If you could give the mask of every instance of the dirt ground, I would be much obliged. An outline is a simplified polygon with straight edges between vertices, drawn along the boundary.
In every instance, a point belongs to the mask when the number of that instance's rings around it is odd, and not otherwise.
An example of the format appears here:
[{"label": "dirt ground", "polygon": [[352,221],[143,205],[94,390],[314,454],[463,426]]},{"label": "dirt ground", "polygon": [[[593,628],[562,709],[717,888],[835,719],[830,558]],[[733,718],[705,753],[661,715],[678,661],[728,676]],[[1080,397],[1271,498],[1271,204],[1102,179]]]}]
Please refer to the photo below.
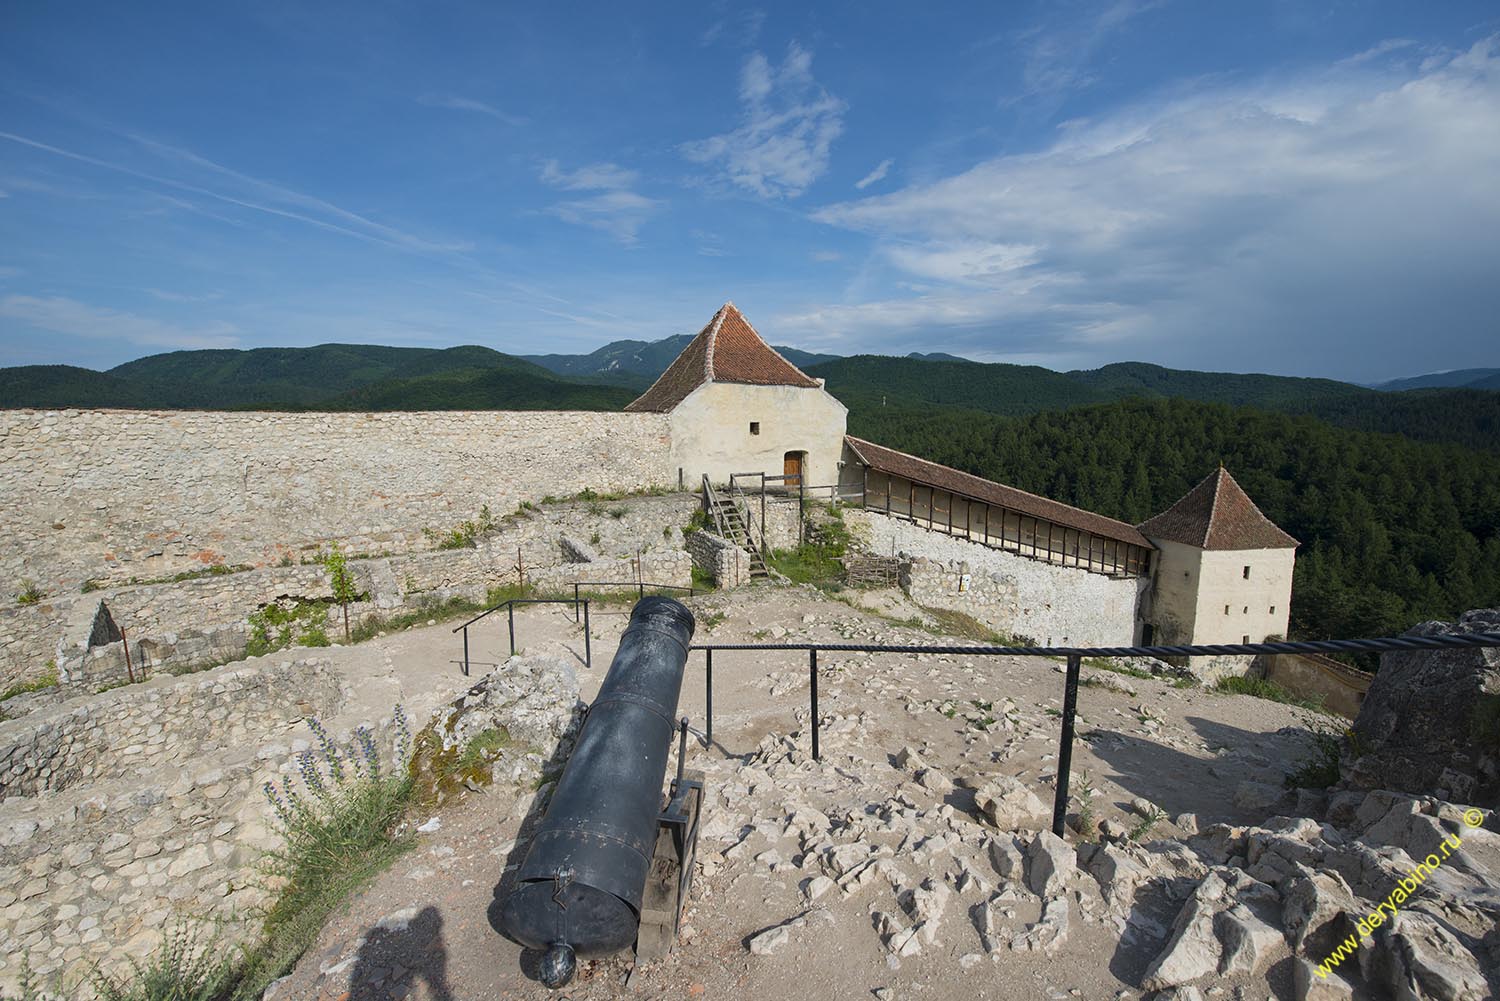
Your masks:
[{"label": "dirt ground", "polygon": [[[578,998],[1138,998],[1140,977],[1164,939],[1180,899],[1139,906],[1127,923],[1110,917],[1088,876],[1070,885],[1070,933],[1051,952],[1004,946],[1036,925],[1044,901],[996,873],[983,847],[996,832],[979,822],[972,789],[997,773],[1017,777],[1051,809],[1064,678],[1061,663],[1041,658],[824,653],[819,658],[822,761],[811,761],[806,652],[720,652],[714,658],[713,743],[690,742],[689,766],[706,770],[708,789],[696,874],[681,941],[670,957],[634,968],[629,954],[580,964],[580,979],[556,994],[535,981],[536,959],[496,931],[505,875],[526,852],[524,824],[542,805],[531,789],[489,788],[442,807],[415,848],[329,920],[317,944],[267,998],[365,1001],[565,997]],[[1074,795],[1090,797],[1096,815],[1135,829],[1144,823],[1136,799],[1160,806],[1166,817],[1138,838],[1185,836],[1172,819],[1193,813],[1196,824],[1259,821],[1233,804],[1238,782],[1276,783],[1309,754],[1308,726],[1321,718],[1302,710],[1245,696],[1227,696],[1086,668],[1072,766]],[[690,600],[700,623],[695,642],[944,642],[931,632],[892,622],[921,614],[896,591],[881,594],[878,615],[805,588],[766,585]],[[383,699],[418,688],[425,703],[467,684],[450,663],[462,647],[446,626],[411,631],[333,654],[377,663],[362,698]],[[629,608],[616,606],[593,614],[593,668],[584,669],[581,631],[561,608],[534,608],[517,613],[517,644],[525,654],[555,653],[577,663],[584,700],[592,698],[610,663]],[[913,954],[895,956],[879,932],[926,880],[951,886],[935,933]],[[808,899],[820,852],[837,842],[856,843],[884,860],[883,877]],[[705,722],[704,655],[691,655],[679,709],[701,739]],[[1208,997],[1289,997],[1281,963],[1258,982],[1225,981],[1208,989]],[[470,634],[473,659],[500,664],[509,654],[503,618]],[[747,948],[754,936],[790,921],[785,941],[765,956]],[[914,775],[899,753],[908,748],[956,787]],[[832,826],[814,831],[787,820],[805,806]],[[985,929],[986,907],[1003,926]],[[452,672],[436,684],[431,671]]]}]

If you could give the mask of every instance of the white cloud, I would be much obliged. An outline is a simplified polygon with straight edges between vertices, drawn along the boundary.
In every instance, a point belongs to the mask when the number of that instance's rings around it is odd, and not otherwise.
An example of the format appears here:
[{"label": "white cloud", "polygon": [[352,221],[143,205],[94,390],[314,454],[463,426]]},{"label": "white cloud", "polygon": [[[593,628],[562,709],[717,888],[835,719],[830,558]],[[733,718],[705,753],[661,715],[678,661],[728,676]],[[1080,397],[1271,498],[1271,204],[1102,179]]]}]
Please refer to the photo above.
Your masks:
[{"label": "white cloud", "polygon": [[1061,19],[1057,24],[1024,32],[1018,37],[1023,50],[1021,95],[1010,100],[1045,98],[1054,107],[1066,93],[1087,88],[1097,80],[1091,67],[1096,54],[1109,38],[1141,14],[1164,5],[1165,0],[1114,0],[1088,16],[1077,14]]},{"label": "white cloud", "polygon": [[887,158],[878,164],[864,177],[855,183],[854,187],[859,190],[863,190],[886,177],[894,163],[893,159]]},{"label": "white cloud", "polygon": [[238,343],[238,329],[231,324],[220,322],[194,327],[182,327],[145,316],[92,306],[65,297],[40,297],[13,295],[0,299],[0,315],[51,333],[88,338],[123,340],[135,345],[184,349],[235,347]]},{"label": "white cloud", "polygon": [[530,123],[526,117],[512,114],[483,101],[455,95],[428,94],[418,98],[419,103],[432,107],[471,112],[489,116],[511,127],[521,127]]},{"label": "white cloud", "polygon": [[745,61],[740,78],[739,95],[743,110],[743,123],[733,131],[681,145],[682,154],[694,162],[718,167],[724,180],[764,198],[798,197],[827,170],[833,142],[841,133],[846,103],[828,93],[811,75],[812,54],[793,42],[780,66],[773,65],[760,51],[753,54]]},{"label": "white cloud", "polygon": [[637,172],[620,167],[612,163],[598,163],[584,166],[572,171],[563,171],[556,160],[549,160],[544,162],[540,177],[545,183],[566,190],[621,190],[633,187],[638,179]]},{"label": "white cloud", "polygon": [[609,191],[589,197],[557,203],[548,208],[547,212],[566,222],[598,229],[609,234],[622,243],[629,245],[637,242],[639,229],[660,206],[660,202],[630,191]]},{"label": "white cloud", "polygon": [[811,259],[817,262],[825,263],[838,261],[842,259],[843,255],[837,251],[825,250],[814,251],[810,255]]},{"label": "white cloud", "polygon": [[602,230],[627,246],[637,243],[639,230],[663,203],[630,190],[638,180],[637,172],[606,162],[587,165],[571,171],[563,170],[555,159],[544,162],[540,177],[546,183],[563,190],[600,192],[589,197],[563,201],[550,206],[545,212],[566,222]]},{"label": "white cloud", "polygon": [[1036,352],[1106,361],[1129,357],[1288,371],[1390,370],[1390,358],[1405,352],[1420,369],[1478,362],[1476,345],[1500,311],[1500,284],[1492,280],[1500,247],[1500,44],[1492,37],[1426,70],[1337,66],[1315,76],[1225,87],[1115,112],[1064,127],[1056,143],[1037,152],[998,157],[948,179],[824,208],[814,218],[875,237],[878,275],[860,287],[893,289],[915,278],[921,292],[799,312],[779,319],[778,327],[811,338],[862,334],[872,350],[947,327],[968,354]]}]

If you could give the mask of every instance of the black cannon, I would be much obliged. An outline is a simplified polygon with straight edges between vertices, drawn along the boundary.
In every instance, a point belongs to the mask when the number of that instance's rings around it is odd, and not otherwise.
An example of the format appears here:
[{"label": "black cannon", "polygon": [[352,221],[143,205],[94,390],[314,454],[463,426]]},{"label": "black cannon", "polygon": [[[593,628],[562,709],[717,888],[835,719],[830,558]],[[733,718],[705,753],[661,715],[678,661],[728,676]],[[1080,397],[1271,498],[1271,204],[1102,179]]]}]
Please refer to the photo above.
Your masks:
[{"label": "black cannon", "polygon": [[685,772],[686,719],[682,721],[678,774],[662,807],[662,789],[685,664],[695,625],[691,611],[675,600],[651,596],[637,603],[606,678],[588,711],[576,744],[502,908],[502,924],[511,937],[527,947],[545,951],[539,978],[549,987],[562,987],[573,977],[577,958],[607,955],[634,945],[643,959],[670,950],[690,886],[703,786],[701,773]]}]

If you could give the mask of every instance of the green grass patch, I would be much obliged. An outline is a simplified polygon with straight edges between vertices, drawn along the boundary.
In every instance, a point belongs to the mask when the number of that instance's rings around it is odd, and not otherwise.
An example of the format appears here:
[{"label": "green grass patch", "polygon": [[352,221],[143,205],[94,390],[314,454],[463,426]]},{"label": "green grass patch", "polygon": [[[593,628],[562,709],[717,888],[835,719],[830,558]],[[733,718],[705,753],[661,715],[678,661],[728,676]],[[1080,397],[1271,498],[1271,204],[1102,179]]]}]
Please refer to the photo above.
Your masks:
[{"label": "green grass patch", "polygon": [[[251,571],[254,567],[247,564],[230,565],[226,564],[214,564],[204,568],[151,578],[142,578],[132,577],[123,582],[128,586],[142,586],[181,582],[227,575]],[[85,591],[90,590],[86,585]]]},{"label": "green grass patch", "polygon": [[33,693],[56,687],[59,683],[58,671],[54,661],[48,661],[47,670],[36,678],[15,683],[0,694],[0,703],[21,695]]},{"label": "green grass patch", "polygon": [[332,603],[327,601],[298,599],[288,604],[280,601],[273,602],[251,613],[247,620],[249,632],[245,653],[247,657],[261,656],[291,646],[294,642],[306,646],[327,646],[331,644],[326,632],[327,615]]},{"label": "green grass patch", "polygon": [[1247,695],[1321,712],[1325,711],[1322,698],[1310,699],[1300,698],[1281,686],[1267,680],[1242,676],[1232,676],[1219,679],[1210,690],[1224,694],[1238,694]]},{"label": "green grass patch", "polygon": [[34,583],[28,580],[21,580],[21,588],[16,595],[16,602],[21,605],[34,605],[42,601],[45,595]]}]

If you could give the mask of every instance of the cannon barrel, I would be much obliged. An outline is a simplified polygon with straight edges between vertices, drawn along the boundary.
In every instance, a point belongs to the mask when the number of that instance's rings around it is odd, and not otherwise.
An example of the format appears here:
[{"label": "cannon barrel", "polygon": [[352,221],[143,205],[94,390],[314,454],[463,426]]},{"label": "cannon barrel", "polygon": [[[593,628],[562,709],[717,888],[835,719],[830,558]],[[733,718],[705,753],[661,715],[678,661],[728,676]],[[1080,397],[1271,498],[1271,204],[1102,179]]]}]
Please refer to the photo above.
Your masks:
[{"label": "cannon barrel", "polygon": [[572,977],[575,956],[601,956],[630,947],[637,937],[643,892],[657,839],[663,783],[688,649],[696,625],[690,610],[675,600],[649,596],[635,606],[615,657],[579,733],[578,739],[517,874],[515,888],[502,907],[502,923],[511,937],[526,946],[548,952],[542,965],[542,982],[556,988]]}]

